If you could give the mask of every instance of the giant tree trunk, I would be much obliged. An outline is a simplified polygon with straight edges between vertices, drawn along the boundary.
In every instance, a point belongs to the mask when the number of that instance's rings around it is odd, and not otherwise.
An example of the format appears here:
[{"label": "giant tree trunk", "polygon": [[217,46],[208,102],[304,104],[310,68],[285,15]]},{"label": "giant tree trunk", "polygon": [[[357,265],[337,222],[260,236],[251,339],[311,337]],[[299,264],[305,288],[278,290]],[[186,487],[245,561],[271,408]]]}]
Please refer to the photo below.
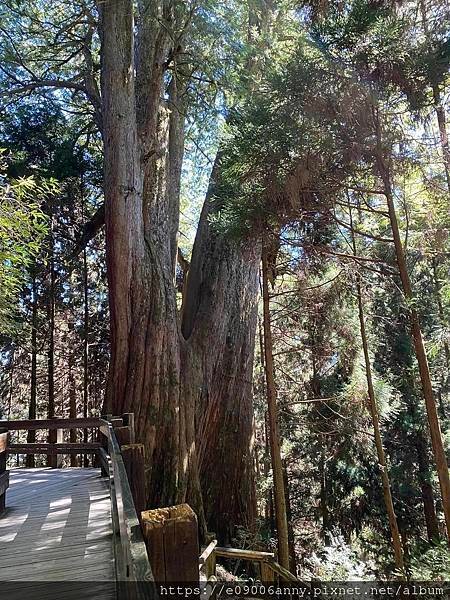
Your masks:
[{"label": "giant tree trunk", "polygon": [[105,5],[100,5],[102,54],[101,75],[103,120],[105,215],[111,339],[111,354],[106,405],[107,411],[119,414],[128,411],[135,413],[137,439],[146,446],[147,497],[149,507],[172,505],[189,500],[202,523],[202,511],[197,472],[194,427],[194,408],[189,397],[184,393],[180,378],[180,346],[172,263],[174,229],[168,215],[175,213],[170,203],[175,199],[168,192],[166,184],[167,162],[168,112],[162,105],[164,66],[167,60],[172,17],[169,2],[155,2],[152,10],[146,5],[140,5],[141,11],[138,27],[138,45],[135,59],[133,3],[129,0],[112,0]]},{"label": "giant tree trunk", "polygon": [[182,332],[186,341],[184,367],[185,393],[192,397],[192,403],[196,405],[198,458],[202,490],[208,524],[223,543],[230,542],[236,525],[253,529],[256,512],[253,461],[253,428],[252,375],[257,316],[259,245],[237,245],[216,235],[209,225],[209,217],[216,208],[212,200],[215,173],[213,173],[211,188],[202,211],[189,271],[182,317]]},{"label": "giant tree trunk", "polygon": [[434,457],[439,480],[448,538],[450,541],[450,479],[437,410],[433,392],[429,366],[420,324],[420,318],[415,305],[415,300],[409,275],[402,241],[400,235],[391,182],[389,168],[383,151],[381,128],[378,111],[374,109],[374,121],[376,132],[377,145],[376,150],[376,165],[383,184],[394,242],[397,262],[404,295],[409,305],[409,317],[413,342],[418,365],[427,414]]},{"label": "giant tree trunk", "polygon": [[[216,533],[221,543],[230,543],[238,524],[253,530],[256,516],[256,498],[253,463],[253,421],[252,380],[255,338],[256,334],[260,247],[258,243],[242,245],[217,235],[210,225],[209,219],[220,207],[213,197],[220,169],[220,152],[214,165],[196,236],[184,294],[181,327],[185,347],[183,366],[185,389],[196,408],[196,423],[199,472],[207,521],[210,529]],[[217,465],[224,465],[218,471]]]},{"label": "giant tree trunk", "polygon": [[171,3],[161,0],[149,9],[148,2],[139,3],[139,21],[134,25],[131,0],[112,0],[106,5],[101,4],[101,70],[104,158],[105,215],[111,338],[111,361],[105,410],[118,414],[126,411],[135,412],[137,439],[146,445],[147,496],[149,508],[189,501],[203,523],[201,484],[209,524],[223,541],[229,540],[236,525],[252,526],[255,509],[252,460],[252,428],[251,381],[256,313],[258,270],[258,249],[236,247],[214,235],[208,224],[209,202],[205,204],[196,241],[186,293],[188,319],[183,313],[183,335],[179,326],[173,277],[179,209],[179,183],[183,150],[183,111],[178,94],[180,81],[170,83],[168,106],[161,99],[164,95],[164,69],[173,54],[170,44],[174,17]]}]

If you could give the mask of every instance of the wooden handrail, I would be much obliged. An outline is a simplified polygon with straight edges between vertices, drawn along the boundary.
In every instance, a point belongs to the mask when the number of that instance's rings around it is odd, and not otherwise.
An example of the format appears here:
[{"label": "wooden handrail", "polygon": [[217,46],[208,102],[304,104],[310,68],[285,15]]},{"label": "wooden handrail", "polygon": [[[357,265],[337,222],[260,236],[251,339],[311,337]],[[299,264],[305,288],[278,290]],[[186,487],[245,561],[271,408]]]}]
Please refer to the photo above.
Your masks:
[{"label": "wooden handrail", "polygon": [[4,421],[0,421],[0,428],[4,428],[10,431],[33,430],[48,429],[46,430],[65,429],[77,429],[96,428],[100,427],[101,421],[100,417],[84,418],[62,418],[57,417],[50,419],[15,420]]},{"label": "wooden handrail", "polygon": [[274,572],[281,576],[282,579],[286,581],[296,582],[298,579],[295,575],[280,565],[278,562],[274,561],[269,561],[268,565]]},{"label": "wooden handrail", "polygon": [[264,560],[274,559],[274,553],[268,552],[256,551],[245,549],[240,549],[224,547],[216,547],[215,550],[216,555],[232,559],[240,559],[257,562]]},{"label": "wooden handrail", "polygon": [[212,540],[209,544],[203,551],[199,558],[199,565],[202,566],[206,563],[211,554],[214,552],[217,545],[217,540]]},{"label": "wooden handrail", "polygon": [[105,437],[107,441],[107,453],[100,453],[102,460],[107,462],[107,474],[109,481],[111,500],[115,558],[116,578],[117,582],[136,582],[133,597],[145,599],[155,597],[154,582],[145,544],[133,501],[132,495],[120,448],[112,424],[108,421],[100,419],[100,431]]},{"label": "wooden handrail", "polygon": [[297,582],[298,578],[292,573],[280,565],[275,559],[274,553],[244,549],[221,547],[217,547],[217,541],[213,540],[203,551],[199,558],[199,571],[205,571],[205,565],[209,566],[206,573],[208,579],[215,575],[215,557],[218,556],[234,560],[238,559],[259,563],[262,581],[274,581],[274,575],[278,575],[283,581]]}]

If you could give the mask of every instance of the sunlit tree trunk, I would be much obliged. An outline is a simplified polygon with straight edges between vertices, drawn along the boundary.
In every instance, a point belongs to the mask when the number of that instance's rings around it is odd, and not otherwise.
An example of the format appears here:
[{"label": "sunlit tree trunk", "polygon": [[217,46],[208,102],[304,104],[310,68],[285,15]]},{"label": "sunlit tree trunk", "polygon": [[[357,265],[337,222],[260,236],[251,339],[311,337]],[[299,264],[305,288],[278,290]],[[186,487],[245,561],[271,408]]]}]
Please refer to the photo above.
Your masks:
[{"label": "sunlit tree trunk", "polygon": [[[389,523],[394,553],[396,568],[403,572],[404,570],[404,562],[403,549],[396,515],[393,503],[390,481],[386,461],[380,427],[378,410],[373,381],[366,326],[360,273],[356,273],[356,287],[361,340],[363,349],[369,404],[370,411],[379,467],[381,474],[384,501]],[[355,237],[353,229],[353,221],[351,208],[349,205],[350,220],[350,224],[352,232],[352,247],[354,255],[357,256],[357,250]]]},{"label": "sunlit tree trunk", "polygon": [[419,369],[423,394],[425,402],[434,458],[438,475],[447,530],[447,536],[450,541],[450,483],[449,472],[442,437],[435,399],[433,392],[429,366],[422,333],[419,314],[417,310],[417,301],[414,297],[399,229],[392,188],[389,164],[390,151],[386,157],[383,145],[379,111],[375,108],[373,112],[377,144],[376,149],[376,164],[384,189],[395,248],[396,258],[404,295],[407,303],[412,337]]},{"label": "sunlit tree trunk", "polygon": [[[69,418],[74,419],[77,417],[76,388],[76,383],[75,378],[74,367],[75,357],[72,348],[68,348],[69,356],[68,362],[69,378]],[[71,443],[77,443],[77,431],[74,429],[70,429],[69,439]],[[76,455],[72,454],[70,457],[70,467],[78,467],[78,460]]]},{"label": "sunlit tree trunk", "polygon": [[[443,103],[440,88],[435,82],[431,87],[432,89],[433,100],[438,126],[443,159],[444,168],[448,190],[450,191],[450,152],[449,139],[447,129],[445,109]],[[425,0],[420,0],[419,4],[420,8],[423,28],[427,41],[430,45],[431,40],[428,22],[427,8]]]},{"label": "sunlit tree trunk", "polygon": [[273,346],[270,313],[269,278],[269,267],[267,255],[267,247],[263,243],[262,258],[263,315],[264,345],[266,384],[269,424],[269,430],[275,505],[275,518],[277,527],[278,549],[278,560],[284,568],[289,569],[289,541],[286,502],[281,453],[281,447],[277,401],[273,356]]},{"label": "sunlit tree trunk", "polygon": [[134,23],[134,4],[129,0],[113,0],[105,5],[100,4],[101,74],[103,126],[106,245],[110,316],[111,354],[107,393],[106,412],[135,414],[137,439],[146,446],[146,463],[148,507],[167,506],[189,500],[203,525],[202,502],[198,477],[194,419],[195,409],[190,395],[184,392],[181,377],[181,351],[172,264],[175,228],[169,216],[176,213],[171,203],[178,201],[167,182],[169,156],[167,150],[171,112],[161,99],[164,95],[164,74],[171,44],[170,32],[174,23],[173,5],[167,2],[138,3],[138,23]]},{"label": "sunlit tree trunk", "polygon": [[[55,337],[55,295],[56,291],[55,287],[56,279],[54,251],[53,218],[53,207],[50,205],[50,220],[49,251],[50,255],[49,262],[49,279],[47,303],[48,327],[47,367],[48,391],[47,418],[51,419],[55,417]],[[54,443],[57,441],[57,430],[50,430],[48,436],[48,443]],[[47,465],[53,467],[57,464],[57,455],[47,455]]]},{"label": "sunlit tree trunk", "polygon": [[[32,297],[32,308],[31,331],[31,368],[30,391],[30,401],[28,415],[28,419],[36,419],[37,409],[37,339],[38,317],[38,309],[37,286],[36,275],[33,274],[31,291]],[[36,433],[33,429],[27,432],[27,443],[33,443],[36,441]],[[26,458],[26,466],[30,468],[35,466],[35,456],[30,454]]]}]

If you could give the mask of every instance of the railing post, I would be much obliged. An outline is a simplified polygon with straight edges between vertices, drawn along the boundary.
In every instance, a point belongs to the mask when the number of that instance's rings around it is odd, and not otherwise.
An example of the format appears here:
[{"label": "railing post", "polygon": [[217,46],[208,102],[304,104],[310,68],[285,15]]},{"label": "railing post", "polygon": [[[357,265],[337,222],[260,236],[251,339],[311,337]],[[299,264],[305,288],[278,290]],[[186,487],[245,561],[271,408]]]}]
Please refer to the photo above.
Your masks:
[{"label": "railing post", "polygon": [[144,444],[129,444],[121,447],[121,451],[134,503],[139,520],[141,521],[141,512],[145,510],[146,502],[145,479],[145,468],[144,470],[145,457]]},{"label": "railing post", "polygon": [[[62,454],[56,454],[56,458],[55,465],[56,463],[56,468],[62,468],[63,466],[63,458]],[[63,443],[63,430],[61,429],[57,429],[56,432],[56,443]]]},{"label": "railing post", "polygon": [[155,581],[160,582],[199,583],[199,567],[198,563],[199,547],[197,517],[190,507],[186,504],[142,512],[142,528]]},{"label": "railing post", "polygon": [[3,513],[6,507],[6,491],[9,486],[9,471],[6,470],[6,462],[8,441],[9,433],[7,429],[1,428],[0,431],[0,516],[2,512]]},{"label": "railing post", "polygon": [[[47,465],[52,468],[61,468],[63,464],[63,459],[62,455],[56,453],[54,454],[47,454]],[[62,443],[63,439],[63,433],[62,429],[50,429],[48,439],[48,443],[53,444]],[[58,420],[58,417],[53,417],[49,420]]]},{"label": "railing post", "polygon": [[129,443],[134,444],[136,440],[135,435],[135,424],[134,413],[124,413],[122,416],[124,426],[128,426],[130,431],[130,439]]},{"label": "railing post", "polygon": [[275,580],[274,573],[269,563],[265,561],[261,561],[260,564],[260,573],[261,581],[264,582],[268,582],[266,583],[272,582]]}]

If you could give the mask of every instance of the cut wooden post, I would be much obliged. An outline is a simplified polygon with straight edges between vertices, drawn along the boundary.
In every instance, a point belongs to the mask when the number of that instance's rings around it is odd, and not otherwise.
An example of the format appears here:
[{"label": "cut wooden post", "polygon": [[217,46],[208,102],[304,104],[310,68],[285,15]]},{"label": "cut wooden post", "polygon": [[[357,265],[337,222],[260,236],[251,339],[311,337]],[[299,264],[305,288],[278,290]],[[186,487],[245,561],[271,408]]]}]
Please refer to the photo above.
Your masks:
[{"label": "cut wooden post", "polygon": [[145,452],[143,444],[129,444],[121,447],[122,456],[131,490],[136,511],[139,518],[141,521],[141,514],[144,510],[146,505],[145,475],[144,466]]},{"label": "cut wooden post", "polygon": [[114,427],[114,432],[115,434],[120,447],[124,445],[130,444],[131,442],[130,428],[127,426],[117,426],[119,427]]},{"label": "cut wooden post", "polygon": [[155,581],[162,582],[199,583],[199,569],[198,565],[199,549],[197,517],[187,503],[167,508],[144,511],[142,515],[142,524],[144,536]]},{"label": "cut wooden post", "polygon": [[133,445],[136,441],[135,434],[135,426],[134,413],[124,413],[122,416],[124,426],[128,426],[130,430],[130,439],[129,443]]}]

